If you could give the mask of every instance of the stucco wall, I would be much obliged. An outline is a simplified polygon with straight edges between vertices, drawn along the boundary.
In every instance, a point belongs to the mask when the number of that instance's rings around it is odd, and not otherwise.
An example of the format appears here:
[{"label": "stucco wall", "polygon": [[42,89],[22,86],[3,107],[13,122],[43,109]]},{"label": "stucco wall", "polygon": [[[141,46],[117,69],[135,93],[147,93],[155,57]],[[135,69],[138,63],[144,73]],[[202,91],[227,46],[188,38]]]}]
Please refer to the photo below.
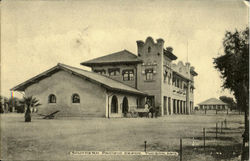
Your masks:
[{"label": "stucco wall", "polygon": [[[94,116],[103,117],[105,116],[106,94],[106,90],[100,86],[89,81],[83,79],[64,71],[60,71],[43,80],[30,86],[24,91],[28,96],[32,95],[39,99],[42,105],[38,107],[39,113],[48,113],[52,112],[56,110],[61,110],[58,114],[60,116]],[[74,93],[80,94],[80,103],[76,104],[73,104],[71,98]],[[48,96],[52,94],[56,95],[56,103],[48,103]]]}]

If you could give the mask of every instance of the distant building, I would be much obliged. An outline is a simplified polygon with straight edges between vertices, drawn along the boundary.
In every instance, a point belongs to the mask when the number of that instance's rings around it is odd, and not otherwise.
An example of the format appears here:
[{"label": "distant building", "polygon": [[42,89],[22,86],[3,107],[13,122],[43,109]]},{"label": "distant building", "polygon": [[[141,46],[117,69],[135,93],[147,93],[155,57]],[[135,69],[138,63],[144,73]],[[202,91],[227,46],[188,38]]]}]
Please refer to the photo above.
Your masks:
[{"label": "distant building", "polygon": [[215,109],[220,110],[224,110],[228,109],[228,105],[222,101],[218,99],[214,98],[209,98],[211,99],[208,99],[198,104],[199,105],[199,109],[202,110],[206,110],[204,109],[211,110],[217,110]]},{"label": "distant building", "polygon": [[145,42],[141,41],[137,41],[137,47],[138,51],[137,55],[125,50],[110,54],[80,63],[82,65],[90,67],[92,71],[88,71],[62,64],[59,64],[51,69],[13,88],[12,90],[23,91],[28,95],[32,95],[36,97],[41,101],[42,105],[38,111],[47,111],[60,110],[67,115],[80,115],[114,117],[122,117],[126,112],[144,110],[144,106],[146,102],[152,106],[160,108],[160,115],[183,114],[190,114],[193,110],[194,99],[193,95],[194,89],[194,78],[197,74],[192,66],[188,62],[184,64],[181,61],[176,64],[172,62],[177,59],[171,47],[164,48],[164,39],[157,39],[155,43],[151,37],[148,37]]}]

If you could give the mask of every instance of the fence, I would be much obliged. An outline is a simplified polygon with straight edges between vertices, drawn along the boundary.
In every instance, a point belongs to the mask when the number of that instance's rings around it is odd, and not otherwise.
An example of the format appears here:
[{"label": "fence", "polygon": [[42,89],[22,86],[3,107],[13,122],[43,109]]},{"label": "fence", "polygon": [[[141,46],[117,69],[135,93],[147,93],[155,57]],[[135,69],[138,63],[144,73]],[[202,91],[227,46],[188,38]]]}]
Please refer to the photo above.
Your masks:
[{"label": "fence", "polygon": [[222,110],[213,109],[209,110],[210,109],[206,109],[202,110],[197,110],[193,112],[196,114],[211,115],[242,115],[245,113],[239,110],[233,110],[231,111],[230,109]]},{"label": "fence", "polygon": [[[211,149],[207,149],[207,147],[211,148],[210,144],[208,147],[207,142],[208,137],[209,139],[210,143],[211,142],[211,138],[216,143],[217,147],[221,142],[217,139],[219,139],[218,135],[219,136],[221,137],[219,138],[223,140],[224,137],[224,139],[226,138],[230,139],[230,137],[227,137],[226,134],[225,130],[227,129],[227,131],[229,126],[227,119],[225,119],[221,121],[215,123],[215,128],[206,128],[202,128],[202,146],[198,146],[199,148],[203,150],[203,155],[212,154]],[[185,138],[180,138],[180,142],[179,157],[180,161],[185,160],[186,160],[183,155],[183,153],[185,150],[183,147],[183,140],[185,140]],[[227,150],[224,150],[229,152],[227,153],[231,153],[236,156],[237,154],[240,155],[241,155],[241,153],[242,149],[239,150],[238,153],[234,152],[229,150],[231,149],[223,148]],[[207,130],[209,133],[214,132],[214,138],[216,139],[213,139],[213,136],[207,137]],[[215,151],[217,152],[213,152],[217,155],[223,155],[222,152],[218,151]],[[195,147],[197,145],[192,144],[192,146],[194,146]],[[214,148],[217,150],[220,148]],[[212,131],[210,130],[212,129]],[[233,150],[232,148],[231,150]],[[194,140],[194,137],[193,138]],[[231,140],[230,141],[231,143]]]}]

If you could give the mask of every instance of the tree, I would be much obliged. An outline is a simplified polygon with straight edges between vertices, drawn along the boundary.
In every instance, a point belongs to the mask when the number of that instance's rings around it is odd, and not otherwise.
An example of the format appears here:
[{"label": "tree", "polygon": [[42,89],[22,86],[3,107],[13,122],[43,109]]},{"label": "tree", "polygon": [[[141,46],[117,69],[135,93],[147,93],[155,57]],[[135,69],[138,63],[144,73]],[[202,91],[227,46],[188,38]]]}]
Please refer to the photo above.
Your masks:
[{"label": "tree", "polygon": [[42,104],[38,103],[40,101],[35,98],[36,97],[30,96],[28,97],[24,96],[22,100],[21,99],[20,104],[26,106],[27,108],[25,114],[25,122],[31,122],[31,109],[29,108],[33,107],[36,107],[41,105]]},{"label": "tree", "polygon": [[220,96],[219,99],[225,103],[227,103],[229,108],[230,108],[230,110],[236,109],[236,104],[232,97],[222,96]]},{"label": "tree", "polygon": [[[245,149],[245,142],[249,142],[249,120],[248,116],[249,108],[249,102],[248,98],[249,94],[249,30],[248,26],[245,30],[241,31],[236,30],[235,32],[226,31],[226,33],[223,42],[224,50],[224,54],[214,59],[214,67],[219,71],[224,82],[223,83],[222,87],[228,89],[233,92],[234,95],[237,102],[237,106],[244,110],[245,114],[245,130],[243,136],[243,149]],[[242,156],[245,156],[244,152]]]}]

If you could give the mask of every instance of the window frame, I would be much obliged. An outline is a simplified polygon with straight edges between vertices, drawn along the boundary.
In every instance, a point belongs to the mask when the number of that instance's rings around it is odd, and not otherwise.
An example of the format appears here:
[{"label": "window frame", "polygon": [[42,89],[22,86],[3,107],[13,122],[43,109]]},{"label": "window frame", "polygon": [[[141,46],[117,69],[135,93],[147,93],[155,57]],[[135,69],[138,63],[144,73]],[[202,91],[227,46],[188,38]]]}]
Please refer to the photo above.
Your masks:
[{"label": "window frame", "polygon": [[171,85],[171,72],[168,77],[168,84]]},{"label": "window frame", "polygon": [[[132,69],[125,69],[127,70],[123,70],[122,73],[123,81],[134,81],[134,70]],[[124,77],[125,73],[127,75],[128,76]],[[128,79],[125,79],[126,78]]]},{"label": "window frame", "polygon": [[[81,101],[80,96],[78,93],[74,93],[73,95],[72,93],[71,102],[73,104],[80,104]],[[78,96],[79,102],[74,102],[74,96]]]},{"label": "window frame", "polygon": [[163,77],[164,75],[164,83],[168,82],[167,81],[168,73],[169,72],[165,70],[164,73]]},{"label": "window frame", "polygon": [[[118,76],[120,75],[120,68],[109,68],[108,71],[109,76]],[[115,73],[113,74],[111,75],[111,73]]]},{"label": "window frame", "polygon": [[[56,104],[57,100],[56,99],[56,95],[54,94],[49,94],[48,99],[48,103],[51,104]],[[51,97],[54,97],[54,101],[53,102]]]},{"label": "window frame", "polygon": [[[154,73],[153,72],[154,71],[153,68],[145,69],[145,79],[146,81],[153,81],[153,75]],[[148,74],[150,74],[149,76]],[[150,80],[149,78],[151,78]],[[150,76],[152,76],[150,77]]]},{"label": "window frame", "polygon": [[106,70],[104,69],[97,69],[93,71],[98,74],[105,75],[106,74]]}]

